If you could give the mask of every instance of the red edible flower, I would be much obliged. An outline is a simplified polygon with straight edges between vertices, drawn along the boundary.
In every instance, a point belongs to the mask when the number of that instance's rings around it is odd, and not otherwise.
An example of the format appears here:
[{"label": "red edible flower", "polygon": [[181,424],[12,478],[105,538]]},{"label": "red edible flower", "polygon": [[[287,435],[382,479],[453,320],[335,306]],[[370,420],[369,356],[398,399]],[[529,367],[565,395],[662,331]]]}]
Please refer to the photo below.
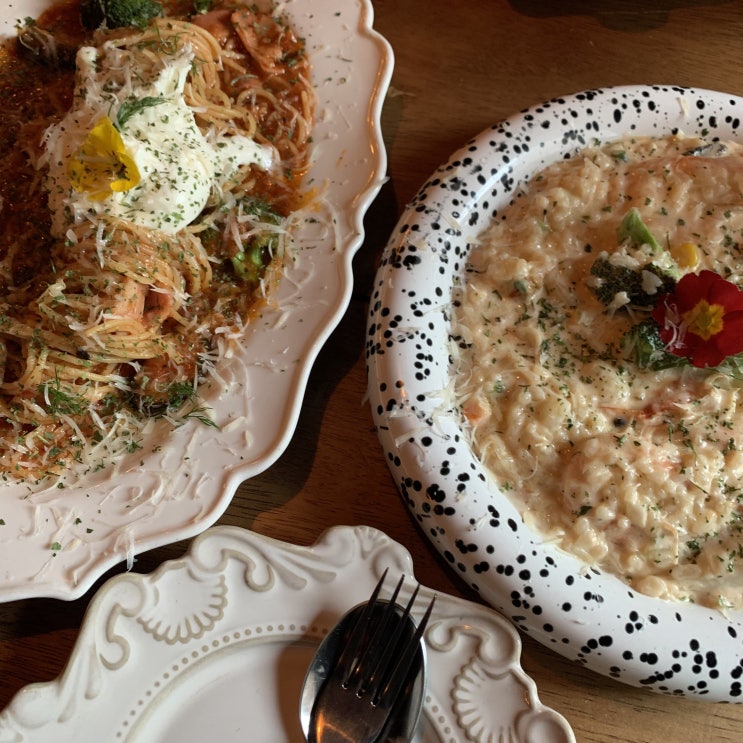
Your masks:
[{"label": "red edible flower", "polygon": [[658,323],[660,336],[668,351],[674,355],[686,357],[695,367],[716,367],[727,357],[743,352],[743,291],[713,271],[704,270],[698,274],[688,273],[681,278],[673,291],[660,297],[651,316]]}]

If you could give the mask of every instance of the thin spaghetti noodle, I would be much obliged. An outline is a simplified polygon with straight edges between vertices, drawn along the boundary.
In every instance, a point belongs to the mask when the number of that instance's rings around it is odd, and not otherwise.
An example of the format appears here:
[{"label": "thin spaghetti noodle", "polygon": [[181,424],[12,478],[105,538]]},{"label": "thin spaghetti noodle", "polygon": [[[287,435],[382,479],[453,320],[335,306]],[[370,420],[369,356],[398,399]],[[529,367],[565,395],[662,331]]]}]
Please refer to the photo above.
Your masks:
[{"label": "thin spaghetti noodle", "polygon": [[[100,29],[88,35],[77,22],[78,0],[57,5],[46,16],[20,30],[21,47],[32,48],[36,57],[6,50],[0,66],[0,92],[15,104],[0,115],[0,126],[7,137],[0,150],[5,176],[0,179],[0,208],[6,223],[0,231],[0,470],[5,477],[37,479],[57,473],[84,457],[85,449],[118,426],[127,431],[120,446],[136,448],[138,427],[151,417],[194,414],[196,388],[219,354],[214,332],[227,327],[242,329],[279,275],[290,235],[292,215],[303,204],[298,185],[307,166],[314,100],[304,48],[284,21],[240,3],[213,3],[212,12],[199,16],[175,15],[176,3],[167,4],[173,15],[153,20],[146,28]],[[130,150],[140,148],[152,158],[153,143],[137,131],[126,145],[124,117],[134,118],[149,106],[156,113],[138,118],[139,129],[159,125],[172,114],[193,116],[197,166],[206,152],[227,153],[216,167],[207,162],[205,172],[215,172],[194,220],[175,214],[133,210],[139,174]],[[105,68],[104,95],[114,94],[108,130],[88,110],[95,93],[91,80]],[[100,163],[85,150],[102,141],[117,156],[115,180],[101,196]],[[184,66],[183,100],[189,110],[164,107],[171,78],[177,88],[178,65]],[[64,45],[76,47],[77,73],[58,67]],[[40,88],[20,101],[21,78],[36,75]],[[242,143],[252,140],[257,155],[245,160]],[[142,204],[160,203],[161,194],[156,187]],[[158,160],[150,177],[162,177]],[[75,126],[85,130],[75,141]]]}]

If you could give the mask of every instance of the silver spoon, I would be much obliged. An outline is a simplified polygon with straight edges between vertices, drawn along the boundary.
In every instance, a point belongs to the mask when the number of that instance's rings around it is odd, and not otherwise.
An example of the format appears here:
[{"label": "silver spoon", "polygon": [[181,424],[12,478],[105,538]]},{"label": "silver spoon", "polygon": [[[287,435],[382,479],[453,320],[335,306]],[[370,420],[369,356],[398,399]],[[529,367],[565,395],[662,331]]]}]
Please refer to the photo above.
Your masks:
[{"label": "silver spoon", "polygon": [[[310,740],[310,734],[313,723],[313,707],[324,682],[335,665],[359,617],[363,612],[368,602],[364,602],[344,615],[322,642],[315,654],[306,674],[300,700],[300,724],[306,740]],[[396,706],[384,735],[380,740],[411,741],[420,717],[424,701],[426,661],[425,643],[421,642],[414,660],[414,665],[400,701]],[[407,639],[412,638],[416,631],[416,624],[408,612],[396,605],[395,610],[399,620],[405,623],[404,633]],[[389,602],[379,599],[375,610],[382,611]]]}]

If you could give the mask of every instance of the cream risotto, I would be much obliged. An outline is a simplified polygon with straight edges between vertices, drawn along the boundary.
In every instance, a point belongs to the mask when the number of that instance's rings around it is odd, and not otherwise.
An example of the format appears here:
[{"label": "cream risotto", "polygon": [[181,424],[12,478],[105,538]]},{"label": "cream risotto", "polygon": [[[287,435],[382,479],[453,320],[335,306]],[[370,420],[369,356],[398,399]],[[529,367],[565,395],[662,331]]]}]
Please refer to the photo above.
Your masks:
[{"label": "cream risotto", "polygon": [[460,362],[457,390],[472,428],[475,448],[501,489],[514,499],[529,526],[583,560],[617,574],[642,593],[723,608],[743,607],[743,418],[737,407],[743,404],[743,332],[738,333],[743,316],[743,162],[741,145],[673,137],[628,139],[589,148],[538,173],[482,237],[470,255],[465,284],[457,297],[455,330]]}]

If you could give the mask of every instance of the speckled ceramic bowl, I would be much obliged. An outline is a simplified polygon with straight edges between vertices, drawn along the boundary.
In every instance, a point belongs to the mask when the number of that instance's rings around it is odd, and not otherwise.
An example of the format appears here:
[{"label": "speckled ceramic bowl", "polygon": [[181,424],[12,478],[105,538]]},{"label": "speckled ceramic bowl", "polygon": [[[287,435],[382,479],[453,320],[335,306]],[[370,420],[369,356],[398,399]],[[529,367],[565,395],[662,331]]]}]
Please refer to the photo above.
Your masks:
[{"label": "speckled ceramic bowl", "polygon": [[367,343],[370,400],[380,439],[397,487],[426,535],[440,551],[455,572],[526,633],[565,656],[620,681],[668,694],[717,701],[743,702],[743,612],[722,613],[694,605],[674,603],[638,594],[612,575],[593,569],[540,539],[524,525],[514,505],[494,487],[468,443],[461,415],[446,391],[452,379],[448,352],[452,284],[463,270],[470,245],[497,212],[510,202],[516,184],[547,164],[581,149],[597,138],[605,141],[629,134],[660,135],[678,131],[730,139],[742,139],[743,99],[716,92],[668,86],[617,87],[588,91],[535,106],[478,135],[435,172],[403,214],[384,254],[371,302]]}]

